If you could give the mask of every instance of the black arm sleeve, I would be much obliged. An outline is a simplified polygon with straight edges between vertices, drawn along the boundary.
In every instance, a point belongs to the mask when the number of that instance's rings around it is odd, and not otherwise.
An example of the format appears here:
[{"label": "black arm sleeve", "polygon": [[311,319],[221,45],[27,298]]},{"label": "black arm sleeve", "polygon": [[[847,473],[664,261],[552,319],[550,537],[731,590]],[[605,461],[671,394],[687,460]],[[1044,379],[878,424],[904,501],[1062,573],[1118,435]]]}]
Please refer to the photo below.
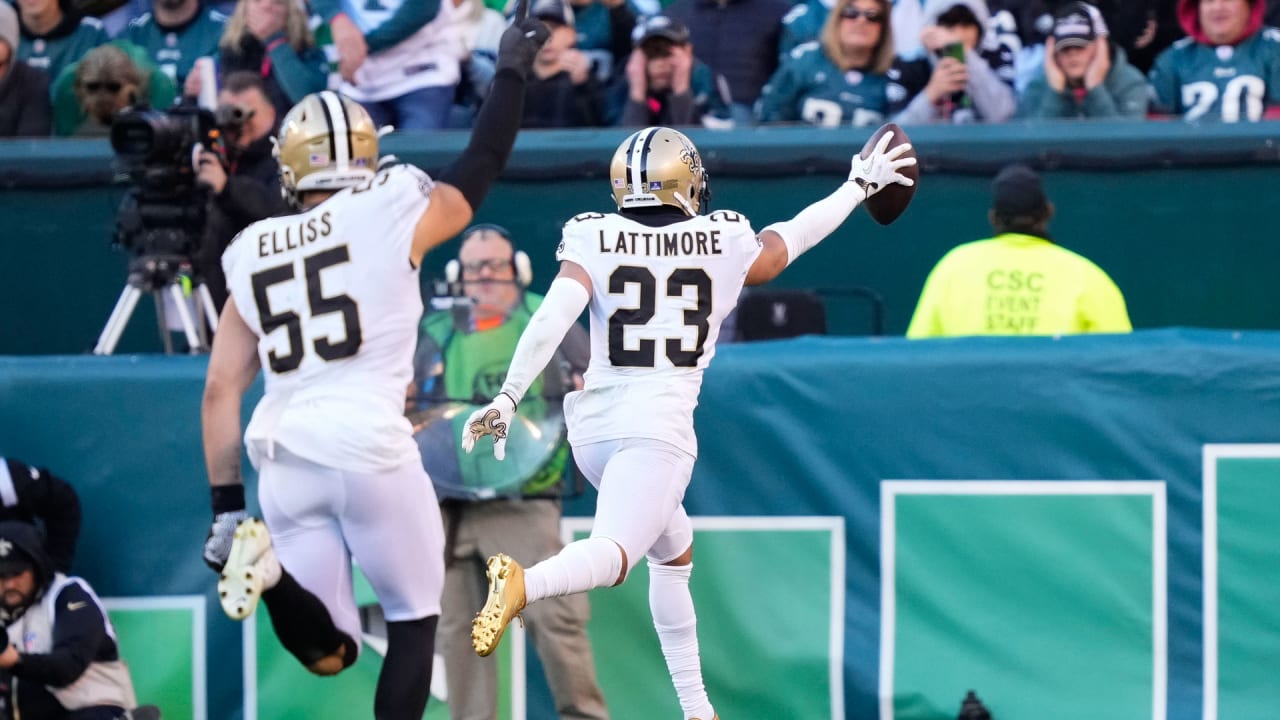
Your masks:
[{"label": "black arm sleeve", "polygon": [[63,588],[55,604],[52,651],[46,654],[22,654],[19,662],[11,670],[20,679],[54,687],[64,687],[76,681],[99,654],[103,644],[108,641],[105,619],[97,603],[80,585],[73,583]]},{"label": "black arm sleeve", "polygon": [[11,463],[10,468],[19,509],[28,520],[38,520],[43,523],[46,536],[45,547],[57,570],[67,572],[72,564],[81,527],[81,505],[75,489],[68,483],[44,469],[29,469],[17,463]]},{"label": "black arm sleeve", "polygon": [[456,187],[475,211],[482,203],[491,185],[505,166],[508,159],[523,117],[525,82],[517,71],[504,67],[495,74],[492,87],[475,120],[469,143],[459,158],[441,173],[440,180]]}]

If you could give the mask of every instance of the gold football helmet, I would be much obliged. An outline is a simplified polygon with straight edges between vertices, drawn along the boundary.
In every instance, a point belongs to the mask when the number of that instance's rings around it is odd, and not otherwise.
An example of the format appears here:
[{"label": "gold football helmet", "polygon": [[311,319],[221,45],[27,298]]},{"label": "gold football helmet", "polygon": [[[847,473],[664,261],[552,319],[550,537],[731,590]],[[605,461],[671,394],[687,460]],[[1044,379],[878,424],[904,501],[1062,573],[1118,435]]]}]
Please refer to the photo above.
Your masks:
[{"label": "gold football helmet", "polygon": [[623,209],[669,205],[680,209],[691,217],[709,208],[708,177],[697,149],[684,134],[666,127],[648,127],[629,136],[618,148],[612,160],[610,172],[613,195],[618,208]]},{"label": "gold football helmet", "polygon": [[282,188],[289,199],[296,199],[301,192],[335,190],[353,186],[374,176],[378,165],[378,139],[377,128],[367,111],[357,102],[331,91],[309,94],[289,110],[281,125],[276,150],[280,166]]}]

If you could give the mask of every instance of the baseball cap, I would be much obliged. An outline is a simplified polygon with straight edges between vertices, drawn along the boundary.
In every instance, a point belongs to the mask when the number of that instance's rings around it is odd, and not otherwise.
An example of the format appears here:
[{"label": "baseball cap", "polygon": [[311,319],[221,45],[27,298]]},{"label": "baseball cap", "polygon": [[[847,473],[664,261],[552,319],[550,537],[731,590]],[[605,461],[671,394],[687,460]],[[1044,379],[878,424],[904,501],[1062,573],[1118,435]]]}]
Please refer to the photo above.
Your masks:
[{"label": "baseball cap", "polygon": [[654,15],[640,22],[636,25],[632,33],[633,45],[638,46],[652,39],[663,38],[675,44],[688,44],[690,40],[690,34],[688,28],[680,21],[661,15]]},{"label": "baseball cap", "polygon": [[531,16],[545,22],[554,22],[569,27],[575,27],[574,13],[570,4],[567,0],[536,0],[531,8]]},{"label": "baseball cap", "polygon": [[1093,6],[1083,2],[1070,2],[1060,8],[1055,15],[1052,33],[1058,49],[1073,47],[1085,47],[1094,41],[1100,34],[1094,20],[1098,12]]},{"label": "baseball cap", "polygon": [[1048,201],[1039,174],[1026,165],[1017,164],[1005,167],[997,175],[992,183],[993,203],[992,208],[997,215],[1004,218],[1029,217],[1037,215],[1047,209]]},{"label": "baseball cap", "polygon": [[27,570],[35,570],[35,563],[33,558],[19,546],[5,539],[0,539],[0,578],[9,578],[18,575]]}]

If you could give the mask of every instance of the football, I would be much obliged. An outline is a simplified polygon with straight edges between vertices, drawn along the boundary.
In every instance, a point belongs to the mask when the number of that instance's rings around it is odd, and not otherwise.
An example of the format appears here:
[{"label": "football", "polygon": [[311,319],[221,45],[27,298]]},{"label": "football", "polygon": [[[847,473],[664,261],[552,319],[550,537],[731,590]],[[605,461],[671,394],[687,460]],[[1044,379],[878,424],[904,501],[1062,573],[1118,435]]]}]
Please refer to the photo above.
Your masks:
[{"label": "football", "polygon": [[[905,210],[911,201],[919,184],[919,169],[918,164],[901,169],[900,173],[917,183],[909,187],[894,183],[876,193],[867,199],[864,204],[871,217],[880,225],[887,225],[895,221]],[[887,148],[893,148],[911,141],[903,129],[894,122],[883,124],[866,142],[859,155],[865,159],[887,132],[894,132]],[[902,157],[917,157],[914,147]]]}]

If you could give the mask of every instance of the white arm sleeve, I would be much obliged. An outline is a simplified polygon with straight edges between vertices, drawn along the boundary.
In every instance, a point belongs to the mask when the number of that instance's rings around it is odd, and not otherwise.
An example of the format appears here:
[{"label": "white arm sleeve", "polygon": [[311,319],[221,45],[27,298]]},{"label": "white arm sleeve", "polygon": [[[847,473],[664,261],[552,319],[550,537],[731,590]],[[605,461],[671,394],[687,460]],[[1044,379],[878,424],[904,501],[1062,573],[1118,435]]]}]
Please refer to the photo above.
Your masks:
[{"label": "white arm sleeve", "polygon": [[518,404],[534,380],[545,368],[567,333],[589,302],[590,296],[581,282],[567,278],[557,278],[552,283],[542,303],[534,313],[519,339],[501,392],[509,395],[513,403]]},{"label": "white arm sleeve", "polygon": [[788,265],[795,261],[799,256],[816,245],[841,225],[866,196],[866,192],[853,181],[846,181],[831,195],[810,205],[790,220],[771,224],[761,231],[772,230],[782,238],[788,250]]}]

